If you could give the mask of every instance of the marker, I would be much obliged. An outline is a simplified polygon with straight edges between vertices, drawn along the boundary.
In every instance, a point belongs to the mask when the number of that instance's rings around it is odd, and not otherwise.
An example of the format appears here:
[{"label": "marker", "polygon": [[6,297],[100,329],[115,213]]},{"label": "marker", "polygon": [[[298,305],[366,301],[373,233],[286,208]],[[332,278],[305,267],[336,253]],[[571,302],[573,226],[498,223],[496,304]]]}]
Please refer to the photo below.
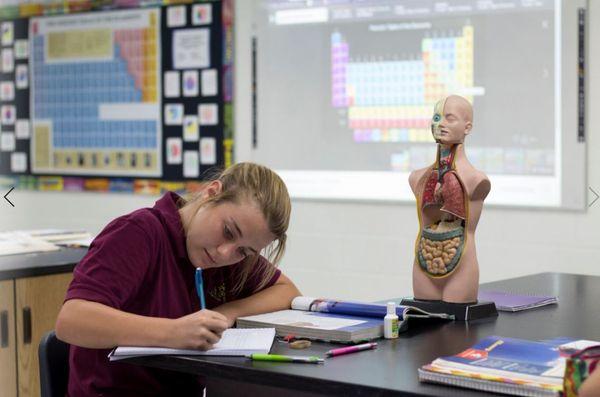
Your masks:
[{"label": "marker", "polygon": [[201,310],[202,310],[206,309],[206,305],[205,300],[203,286],[202,269],[200,268],[196,268],[195,278],[197,294],[198,294],[200,301]]},{"label": "marker", "polygon": [[330,350],[325,353],[327,357],[333,357],[341,355],[347,354],[373,349],[377,347],[377,343],[369,343],[334,349]]},{"label": "marker", "polygon": [[280,362],[303,363],[308,363],[317,364],[324,363],[324,360],[316,356],[293,356],[270,354],[263,354],[256,353],[245,356],[255,361],[269,361]]}]

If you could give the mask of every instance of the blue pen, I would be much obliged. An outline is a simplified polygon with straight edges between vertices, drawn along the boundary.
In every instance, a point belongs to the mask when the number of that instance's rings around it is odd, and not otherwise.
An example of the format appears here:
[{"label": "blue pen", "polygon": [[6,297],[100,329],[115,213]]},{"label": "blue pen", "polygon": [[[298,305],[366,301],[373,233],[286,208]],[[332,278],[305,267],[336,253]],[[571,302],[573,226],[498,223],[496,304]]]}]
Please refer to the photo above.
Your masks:
[{"label": "blue pen", "polygon": [[195,275],[196,288],[200,301],[200,305],[202,310],[206,309],[205,297],[204,294],[203,286],[202,269],[197,267]]}]

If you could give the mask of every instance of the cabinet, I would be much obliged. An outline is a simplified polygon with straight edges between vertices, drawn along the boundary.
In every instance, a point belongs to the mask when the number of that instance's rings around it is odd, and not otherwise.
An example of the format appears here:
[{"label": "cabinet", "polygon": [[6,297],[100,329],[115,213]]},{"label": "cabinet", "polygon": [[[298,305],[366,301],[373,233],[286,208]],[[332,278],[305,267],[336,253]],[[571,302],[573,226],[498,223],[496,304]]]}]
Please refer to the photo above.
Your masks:
[{"label": "cabinet", "polygon": [[0,395],[12,397],[17,395],[17,389],[19,397],[40,397],[38,349],[40,339],[48,331],[54,329],[56,319],[72,277],[72,273],[63,273],[36,277],[26,277],[2,281],[0,283],[0,328],[2,340],[0,351]]},{"label": "cabinet", "polygon": [[14,280],[7,280],[5,281],[0,281],[0,395],[8,397],[17,397],[17,391],[16,352],[14,318]]}]

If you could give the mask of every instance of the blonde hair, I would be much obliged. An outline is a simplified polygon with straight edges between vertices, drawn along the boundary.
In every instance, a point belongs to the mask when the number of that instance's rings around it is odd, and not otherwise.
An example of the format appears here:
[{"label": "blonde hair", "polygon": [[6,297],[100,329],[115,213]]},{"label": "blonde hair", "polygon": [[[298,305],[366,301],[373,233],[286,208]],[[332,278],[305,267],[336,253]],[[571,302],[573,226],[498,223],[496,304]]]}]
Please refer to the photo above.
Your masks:
[{"label": "blonde hair", "polygon": [[[262,289],[273,276],[280,261],[285,251],[288,229],[291,211],[291,203],[287,189],[284,183],[276,173],[267,167],[253,163],[238,163],[209,178],[208,182],[216,180],[220,181],[222,185],[221,192],[213,196],[203,199],[201,193],[195,197],[185,202],[184,206],[196,205],[194,213],[204,205],[217,205],[227,202],[240,203],[246,200],[256,204],[264,216],[270,232],[275,236],[275,240],[265,250],[265,256],[273,265],[262,275],[262,279],[255,291]],[[233,288],[233,293],[239,293],[253,271],[258,260],[258,254],[244,259],[243,269]]]}]

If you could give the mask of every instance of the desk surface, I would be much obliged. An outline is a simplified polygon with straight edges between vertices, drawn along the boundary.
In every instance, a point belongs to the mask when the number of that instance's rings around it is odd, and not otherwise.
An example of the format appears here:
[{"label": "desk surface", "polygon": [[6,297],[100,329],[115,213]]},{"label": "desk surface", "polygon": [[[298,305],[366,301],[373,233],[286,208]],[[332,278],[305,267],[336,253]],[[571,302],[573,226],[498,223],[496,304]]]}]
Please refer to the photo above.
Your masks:
[{"label": "desk surface", "polygon": [[[498,289],[518,292],[559,296],[559,304],[516,313],[501,312],[498,318],[467,322],[410,322],[408,331],[401,334],[398,340],[380,340],[378,349],[329,359],[323,365],[287,364],[264,362],[254,362],[238,357],[215,357],[209,358],[160,356],[128,359],[127,362],[228,380],[297,390],[302,392],[349,396],[366,395],[438,396],[479,396],[485,393],[418,382],[416,369],[440,356],[455,354],[467,348],[486,336],[495,335],[535,340],[548,339],[560,336],[596,340],[600,340],[600,311],[597,304],[600,300],[600,277],[553,273],[543,273],[481,285],[483,289]],[[274,342],[273,352],[285,354],[316,354],[321,356],[334,345],[315,342],[309,350],[289,350],[283,342]]]},{"label": "desk surface", "polygon": [[0,280],[4,280],[16,278],[39,276],[60,273],[71,272],[75,266],[83,257],[87,252],[88,248],[62,248],[58,251],[32,253],[0,256]]}]

